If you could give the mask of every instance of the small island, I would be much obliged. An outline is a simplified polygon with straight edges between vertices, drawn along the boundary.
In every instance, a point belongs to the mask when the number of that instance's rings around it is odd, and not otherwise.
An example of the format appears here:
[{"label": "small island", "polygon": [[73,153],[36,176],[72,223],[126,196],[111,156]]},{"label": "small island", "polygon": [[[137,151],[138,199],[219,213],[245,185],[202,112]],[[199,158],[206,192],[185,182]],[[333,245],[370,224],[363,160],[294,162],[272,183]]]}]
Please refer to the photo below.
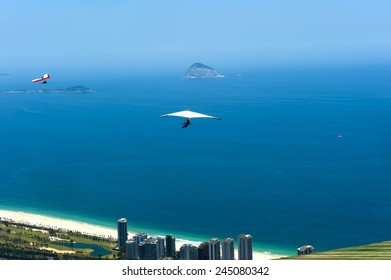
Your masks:
[{"label": "small island", "polygon": [[0,78],[9,78],[11,75],[8,73],[0,73]]},{"label": "small island", "polygon": [[213,68],[204,64],[200,63],[195,63],[190,66],[186,72],[184,77],[192,79],[197,78],[224,78],[224,74],[219,73]]},{"label": "small island", "polygon": [[18,90],[8,90],[2,92],[4,93],[88,93],[95,92],[95,90],[90,89],[84,86],[78,85],[79,86],[75,86],[63,89],[38,89]]}]

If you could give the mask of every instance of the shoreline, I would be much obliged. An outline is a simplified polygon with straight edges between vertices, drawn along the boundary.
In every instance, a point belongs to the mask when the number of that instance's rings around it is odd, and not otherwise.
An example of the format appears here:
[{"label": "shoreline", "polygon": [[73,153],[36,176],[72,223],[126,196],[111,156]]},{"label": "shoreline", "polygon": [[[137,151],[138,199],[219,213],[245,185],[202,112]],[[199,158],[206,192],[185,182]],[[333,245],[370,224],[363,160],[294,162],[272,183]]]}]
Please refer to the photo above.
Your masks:
[{"label": "shoreline", "polygon": [[[30,213],[23,211],[16,211],[0,209],[0,219],[7,219],[22,223],[39,226],[43,226],[56,229],[60,229],[78,231],[85,234],[98,236],[108,238],[117,239],[117,230],[114,228],[107,227],[74,220],[59,218],[38,214]],[[277,259],[282,257],[286,257],[286,255],[275,254],[267,252],[253,251],[253,260],[264,260]],[[191,244],[198,245],[200,242],[182,239],[176,236],[176,243],[177,251],[184,244]],[[130,236],[134,235],[137,232],[128,232]],[[235,254],[237,257],[237,247],[235,250]],[[151,235],[146,232],[148,236]]]}]

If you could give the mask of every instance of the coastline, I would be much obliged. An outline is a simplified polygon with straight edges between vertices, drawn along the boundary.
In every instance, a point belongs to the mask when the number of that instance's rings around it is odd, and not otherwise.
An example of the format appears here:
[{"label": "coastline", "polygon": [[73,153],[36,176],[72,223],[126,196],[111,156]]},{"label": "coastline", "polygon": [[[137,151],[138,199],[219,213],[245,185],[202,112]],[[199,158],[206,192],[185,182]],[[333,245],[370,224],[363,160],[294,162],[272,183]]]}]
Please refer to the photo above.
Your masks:
[{"label": "coastline", "polygon": [[[60,229],[78,231],[85,234],[116,239],[117,237],[117,232],[116,228],[112,228],[74,220],[66,219],[43,215],[30,213],[22,211],[16,211],[0,209],[0,219],[6,219],[27,224],[33,225],[50,227],[56,229]],[[265,260],[276,259],[287,256],[283,255],[280,255],[267,252],[253,251],[253,260]],[[183,244],[191,244],[198,245],[200,242],[181,239],[176,236],[177,251]],[[130,236],[136,233],[134,232],[128,232]],[[235,254],[237,257],[237,248]]]}]

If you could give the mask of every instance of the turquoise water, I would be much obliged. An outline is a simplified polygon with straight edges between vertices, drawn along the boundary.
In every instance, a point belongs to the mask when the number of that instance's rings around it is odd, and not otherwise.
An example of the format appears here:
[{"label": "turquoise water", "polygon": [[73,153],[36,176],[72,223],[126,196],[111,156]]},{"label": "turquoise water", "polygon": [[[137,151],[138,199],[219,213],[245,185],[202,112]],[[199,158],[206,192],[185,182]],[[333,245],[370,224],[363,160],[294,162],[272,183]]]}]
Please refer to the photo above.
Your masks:
[{"label": "turquoise water", "polygon": [[[237,237],[240,233],[252,233],[257,249],[277,253],[294,254],[298,246],[311,243],[317,251],[386,240],[391,236],[389,201],[391,197],[391,83],[390,68],[380,68],[334,69],[250,73],[218,80],[188,80],[179,78],[126,80],[90,80],[82,84],[98,92],[86,94],[42,93],[0,94],[0,205],[5,209],[22,210],[67,218],[77,219],[114,227],[118,218],[127,217],[130,229],[156,234],[176,234],[177,238],[204,241],[213,238]],[[177,118],[158,118],[159,115],[186,109],[221,117],[221,121],[216,120],[196,119],[188,129],[181,129],[182,120]],[[0,90],[31,88],[30,84],[13,79],[1,83]],[[54,80],[47,87],[62,88],[74,85]]]}]

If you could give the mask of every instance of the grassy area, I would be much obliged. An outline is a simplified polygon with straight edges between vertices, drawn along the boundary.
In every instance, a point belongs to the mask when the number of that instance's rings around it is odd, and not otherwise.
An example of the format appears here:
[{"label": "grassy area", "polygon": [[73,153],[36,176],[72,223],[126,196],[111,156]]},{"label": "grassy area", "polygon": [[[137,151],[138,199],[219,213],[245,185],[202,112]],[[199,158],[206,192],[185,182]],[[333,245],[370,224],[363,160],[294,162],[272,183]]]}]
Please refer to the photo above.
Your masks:
[{"label": "grassy area", "polygon": [[[117,257],[113,250],[116,246],[116,242],[101,238],[86,235],[75,232],[61,232],[51,229],[38,228],[28,225],[14,224],[2,221],[0,224],[0,259],[95,259],[93,258],[113,259]],[[62,239],[64,243],[68,245],[78,243],[98,245],[112,253],[108,255],[93,257],[90,254],[93,250],[89,248],[73,248],[73,246],[61,246],[61,244],[55,244],[48,238],[53,236]]]},{"label": "grassy area", "polygon": [[312,260],[391,260],[391,241],[386,241],[384,242],[376,243],[360,246],[350,247],[344,248],[323,252],[319,252],[310,254],[291,257],[281,258],[284,259],[289,259]]}]

